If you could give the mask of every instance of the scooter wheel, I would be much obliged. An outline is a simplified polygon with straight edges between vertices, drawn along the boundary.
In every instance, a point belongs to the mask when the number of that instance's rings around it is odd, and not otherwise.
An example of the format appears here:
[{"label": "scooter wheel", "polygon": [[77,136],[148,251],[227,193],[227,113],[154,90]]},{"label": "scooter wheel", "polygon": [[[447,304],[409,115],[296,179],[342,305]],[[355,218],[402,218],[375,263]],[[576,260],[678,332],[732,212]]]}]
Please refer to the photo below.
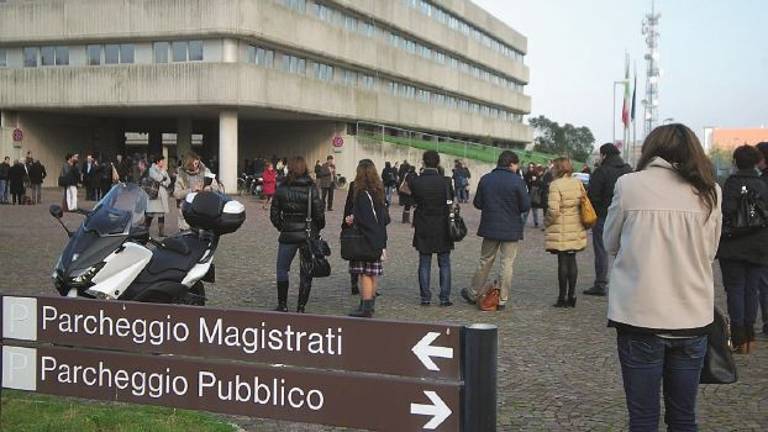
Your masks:
[{"label": "scooter wheel", "polygon": [[178,304],[182,304],[200,306],[204,306],[206,301],[204,285],[200,282],[195,283],[189,291],[180,297],[176,299],[174,303]]}]

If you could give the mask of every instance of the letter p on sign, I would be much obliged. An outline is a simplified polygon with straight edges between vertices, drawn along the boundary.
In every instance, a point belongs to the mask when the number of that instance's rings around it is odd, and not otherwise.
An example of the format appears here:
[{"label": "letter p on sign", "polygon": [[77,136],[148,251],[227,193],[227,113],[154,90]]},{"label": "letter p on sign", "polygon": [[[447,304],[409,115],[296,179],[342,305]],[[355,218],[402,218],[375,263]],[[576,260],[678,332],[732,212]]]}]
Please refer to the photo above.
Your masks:
[{"label": "letter p on sign", "polygon": [[2,387],[6,388],[31,391],[36,391],[37,367],[37,349],[7,346],[2,346]]},{"label": "letter p on sign", "polygon": [[37,339],[37,299],[21,297],[4,296],[2,299],[2,320],[3,338],[34,341]]}]

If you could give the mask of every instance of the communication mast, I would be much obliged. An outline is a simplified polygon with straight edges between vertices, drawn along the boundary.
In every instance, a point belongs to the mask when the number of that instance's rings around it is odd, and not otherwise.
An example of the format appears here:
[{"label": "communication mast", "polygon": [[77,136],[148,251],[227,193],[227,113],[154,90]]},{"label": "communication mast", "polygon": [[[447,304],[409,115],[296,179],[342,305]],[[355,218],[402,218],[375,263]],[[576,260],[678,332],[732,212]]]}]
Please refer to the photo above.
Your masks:
[{"label": "communication mast", "polygon": [[646,15],[642,23],[642,33],[645,37],[647,52],[644,57],[647,65],[646,76],[646,95],[642,102],[644,107],[644,136],[648,135],[658,123],[659,95],[659,81],[660,77],[658,44],[660,35],[658,29],[661,14],[655,12],[655,1],[652,1],[652,6],[651,13]]}]

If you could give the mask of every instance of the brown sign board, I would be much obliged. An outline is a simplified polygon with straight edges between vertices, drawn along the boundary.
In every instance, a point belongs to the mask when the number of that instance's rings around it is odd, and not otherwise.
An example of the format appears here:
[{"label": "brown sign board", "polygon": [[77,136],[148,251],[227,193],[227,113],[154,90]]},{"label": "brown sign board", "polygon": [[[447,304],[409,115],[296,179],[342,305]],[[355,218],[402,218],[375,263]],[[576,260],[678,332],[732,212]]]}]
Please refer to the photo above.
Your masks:
[{"label": "brown sign board", "polygon": [[359,374],[279,367],[260,366],[241,362],[224,362],[164,355],[145,355],[81,349],[42,347],[32,348],[4,345],[2,359],[2,387],[65,396],[156,405],[264,418],[278,419],[384,431],[459,431],[461,422],[461,383],[399,378],[370,374]]},{"label": "brown sign board", "polygon": [[61,297],[23,297],[3,296],[3,338],[141,353],[171,354],[316,368],[438,379],[461,380],[461,325],[402,322],[243,310],[228,310],[176,305],[166,305],[129,302],[109,302]]}]

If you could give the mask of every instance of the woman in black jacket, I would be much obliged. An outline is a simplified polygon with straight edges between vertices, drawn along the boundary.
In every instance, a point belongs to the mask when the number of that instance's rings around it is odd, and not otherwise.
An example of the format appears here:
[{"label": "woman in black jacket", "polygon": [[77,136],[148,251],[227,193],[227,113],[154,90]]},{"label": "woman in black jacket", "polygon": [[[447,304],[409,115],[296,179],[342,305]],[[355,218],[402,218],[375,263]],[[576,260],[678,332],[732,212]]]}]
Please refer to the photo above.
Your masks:
[{"label": "woman in black jacket", "polygon": [[451,184],[451,179],[441,175],[438,168],[440,163],[439,153],[430,150],[424,153],[423,157],[424,169],[421,175],[411,181],[412,197],[415,203],[413,247],[417,249],[420,255],[418,273],[422,306],[427,306],[431,304],[431,297],[430,280],[432,260],[432,255],[437,254],[440,273],[440,306],[451,306],[450,296],[451,288],[451,272],[450,253],[454,246],[449,234],[449,220],[450,206],[454,199],[454,191]]},{"label": "woman in black jacket", "polygon": [[762,202],[764,208],[768,209],[768,186],[759,176],[755,168],[763,155],[753,147],[745,145],[736,149],[733,156],[737,171],[726,180],[723,190],[723,234],[717,256],[720,262],[727,298],[728,310],[732,326],[732,343],[737,353],[746,354],[752,352],[755,348],[754,325],[757,317],[758,301],[758,290],[761,279],[768,278],[768,228],[763,228],[741,235],[732,232],[733,222],[738,214],[742,191],[755,193],[755,198]]},{"label": "woman in black jacket", "polygon": [[[280,232],[276,271],[278,295],[278,305],[276,311],[287,312],[287,295],[289,287],[289,274],[291,264],[297,252],[307,246],[307,218],[311,193],[311,236],[316,237],[325,226],[324,205],[319,192],[314,182],[309,175],[305,160],[301,157],[294,157],[288,163],[288,174],[285,180],[278,188],[271,204],[270,218],[272,223]],[[310,294],[312,279],[311,274],[306,274],[302,268],[300,274],[300,283],[297,312],[303,313]]]},{"label": "woman in black jacket", "polygon": [[25,188],[25,178],[27,174],[23,164],[20,161],[16,160],[13,166],[9,170],[9,179],[10,189],[12,196],[12,201],[14,205],[18,204],[23,205],[22,198],[26,194]]},{"label": "woman in black jacket", "polygon": [[359,309],[350,313],[350,316],[363,317],[372,317],[374,310],[374,305],[379,276],[383,275],[383,262],[386,258],[387,236],[386,227],[390,221],[385,201],[383,183],[374,164],[369,160],[363,160],[358,164],[356,177],[354,181],[351,214],[345,217],[345,223],[349,226],[356,225],[372,249],[381,251],[381,258],[372,262],[350,261],[350,273],[359,275],[360,292],[362,301]]}]

